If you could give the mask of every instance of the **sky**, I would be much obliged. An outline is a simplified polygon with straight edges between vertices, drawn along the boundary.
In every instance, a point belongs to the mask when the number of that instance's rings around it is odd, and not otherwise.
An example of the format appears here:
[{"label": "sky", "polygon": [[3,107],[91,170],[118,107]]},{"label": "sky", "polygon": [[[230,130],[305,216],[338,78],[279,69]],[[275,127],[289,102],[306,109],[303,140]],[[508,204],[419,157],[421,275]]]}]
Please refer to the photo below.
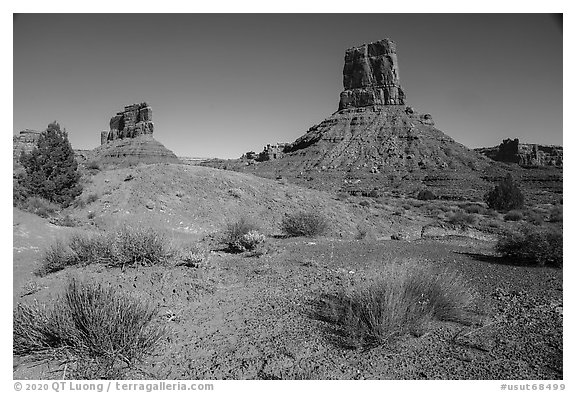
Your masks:
[{"label": "sky", "polygon": [[43,130],[55,119],[66,129],[75,149],[91,149],[100,145],[100,131],[109,129],[109,119],[126,105],[146,101],[153,109],[154,137],[179,156],[236,158],[248,151],[261,151],[265,144],[293,141],[337,110],[340,93],[343,89],[342,73],[346,48],[386,38],[396,41],[400,79],[407,103],[419,112],[431,114],[438,128],[469,148],[498,145],[504,138],[519,138],[522,142],[563,145],[563,39],[561,18],[548,14],[16,14],[13,25],[13,134],[25,129]]}]

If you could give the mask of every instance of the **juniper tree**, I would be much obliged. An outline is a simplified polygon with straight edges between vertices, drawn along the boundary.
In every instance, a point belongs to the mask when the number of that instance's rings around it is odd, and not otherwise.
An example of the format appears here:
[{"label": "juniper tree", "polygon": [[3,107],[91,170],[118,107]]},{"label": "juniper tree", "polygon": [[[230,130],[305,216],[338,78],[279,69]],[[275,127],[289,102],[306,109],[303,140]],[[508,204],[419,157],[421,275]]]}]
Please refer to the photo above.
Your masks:
[{"label": "juniper tree", "polygon": [[490,208],[494,209],[507,211],[523,207],[524,203],[524,197],[521,191],[514,181],[511,174],[509,172],[504,180],[503,180],[484,196],[485,201]]},{"label": "juniper tree", "polygon": [[58,122],[52,122],[40,136],[36,146],[30,153],[21,153],[20,162],[26,171],[20,180],[20,184],[26,191],[29,196],[38,196],[66,207],[83,191],[79,183],[80,175],[74,153],[65,130],[61,130]]}]

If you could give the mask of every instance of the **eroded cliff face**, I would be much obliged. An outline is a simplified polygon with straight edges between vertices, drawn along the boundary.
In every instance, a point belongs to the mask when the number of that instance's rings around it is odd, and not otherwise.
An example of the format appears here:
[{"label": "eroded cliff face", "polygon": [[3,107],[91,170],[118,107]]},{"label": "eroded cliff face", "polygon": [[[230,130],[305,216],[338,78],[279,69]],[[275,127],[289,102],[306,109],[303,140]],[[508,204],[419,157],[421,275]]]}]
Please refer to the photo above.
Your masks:
[{"label": "eroded cliff face", "polygon": [[101,133],[101,145],[117,139],[134,138],[143,135],[152,135],[154,130],[154,125],[152,121],[152,109],[146,102],[142,103],[125,106],[124,111],[118,113],[110,119],[110,129]]},{"label": "eroded cliff face", "polygon": [[563,166],[563,146],[545,145],[522,143],[517,139],[505,139],[499,146],[474,149],[478,152],[496,161],[515,163],[527,167],[548,166],[559,167]]},{"label": "eroded cliff face", "polygon": [[379,41],[351,48],[346,51],[343,73],[344,90],[340,95],[339,110],[350,108],[356,108],[374,105],[404,105],[405,95],[400,86],[399,77],[399,69],[395,43],[389,39]]}]

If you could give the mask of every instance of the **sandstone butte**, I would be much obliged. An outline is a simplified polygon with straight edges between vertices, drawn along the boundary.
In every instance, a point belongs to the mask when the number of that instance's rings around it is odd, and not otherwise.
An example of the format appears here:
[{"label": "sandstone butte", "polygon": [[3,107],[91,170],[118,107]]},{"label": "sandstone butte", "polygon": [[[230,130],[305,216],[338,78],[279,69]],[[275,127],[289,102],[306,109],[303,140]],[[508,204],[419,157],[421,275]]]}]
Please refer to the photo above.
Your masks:
[{"label": "sandstone butte", "polygon": [[401,86],[396,44],[388,38],[379,41],[350,48],[345,52],[343,72],[343,90],[340,94],[338,110],[319,124],[312,127],[302,136],[292,143],[284,145],[282,153],[275,159],[257,163],[245,160],[205,162],[206,165],[243,171],[271,178],[283,177],[309,187],[354,193],[365,193],[373,190],[411,187],[413,189],[430,187],[449,197],[468,196],[472,193],[478,194],[491,185],[491,181],[504,175],[501,165],[485,156],[455,141],[437,128],[431,114],[420,113],[407,104],[406,94]]},{"label": "sandstone butte", "polygon": [[141,163],[145,164],[160,163],[179,163],[177,156],[153,137],[154,127],[152,120],[152,109],[146,102],[125,106],[124,110],[111,117],[109,130],[102,131],[100,137],[101,145],[94,150],[95,160],[105,165],[120,166],[134,165]]}]

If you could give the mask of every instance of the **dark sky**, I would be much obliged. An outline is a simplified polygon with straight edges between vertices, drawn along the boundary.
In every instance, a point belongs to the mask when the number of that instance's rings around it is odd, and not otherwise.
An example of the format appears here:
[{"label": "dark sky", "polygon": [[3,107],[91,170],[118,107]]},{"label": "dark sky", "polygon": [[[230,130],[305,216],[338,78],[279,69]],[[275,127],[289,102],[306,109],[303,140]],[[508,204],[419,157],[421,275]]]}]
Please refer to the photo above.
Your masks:
[{"label": "dark sky", "polygon": [[249,150],[260,151],[265,143],[291,142],[337,110],[342,81],[344,53],[347,48],[388,37],[397,43],[401,83],[407,97],[407,103],[418,111],[432,114],[438,128],[468,147],[493,146],[508,137],[534,143],[562,144],[562,28],[557,17],[544,14],[389,14],[138,14],[67,14],[33,15],[16,15],[14,22],[14,134],[25,128],[42,130],[54,119],[65,127],[75,148],[98,147],[100,131],[108,128],[109,119],[125,105],[145,101],[152,105],[156,138],[179,156],[234,158]]}]

